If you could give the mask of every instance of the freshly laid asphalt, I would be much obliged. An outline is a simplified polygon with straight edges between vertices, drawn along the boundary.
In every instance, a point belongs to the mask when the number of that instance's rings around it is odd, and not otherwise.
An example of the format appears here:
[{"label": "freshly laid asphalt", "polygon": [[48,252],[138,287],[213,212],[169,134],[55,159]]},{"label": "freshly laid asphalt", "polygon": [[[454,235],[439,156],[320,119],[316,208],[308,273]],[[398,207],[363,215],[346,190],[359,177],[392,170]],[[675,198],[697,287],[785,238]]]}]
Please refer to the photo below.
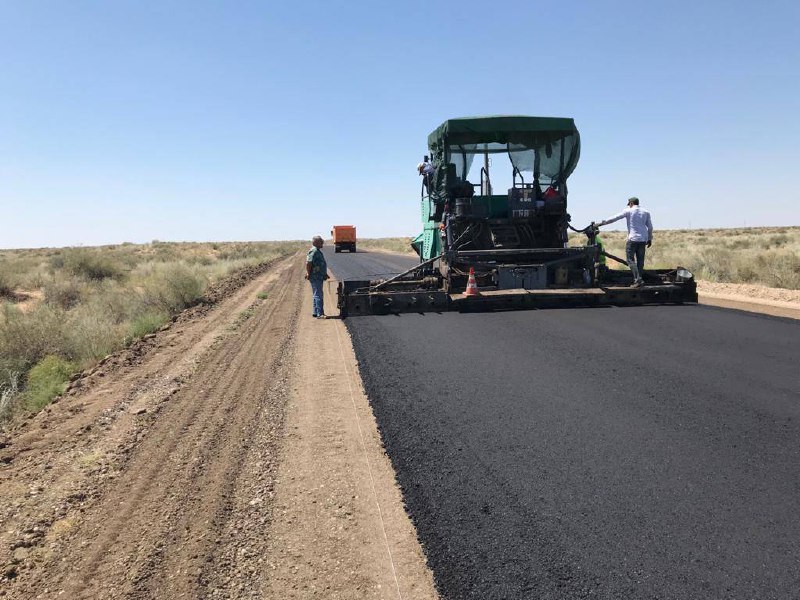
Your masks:
[{"label": "freshly laid asphalt", "polygon": [[[443,599],[591,598],[616,599],[787,599],[800,597],[800,322],[716,308],[694,305],[550,310],[465,314],[454,313],[350,318],[346,320],[382,436]],[[329,265],[339,277],[359,277],[406,269],[415,259],[375,253],[337,254],[326,250]]]}]

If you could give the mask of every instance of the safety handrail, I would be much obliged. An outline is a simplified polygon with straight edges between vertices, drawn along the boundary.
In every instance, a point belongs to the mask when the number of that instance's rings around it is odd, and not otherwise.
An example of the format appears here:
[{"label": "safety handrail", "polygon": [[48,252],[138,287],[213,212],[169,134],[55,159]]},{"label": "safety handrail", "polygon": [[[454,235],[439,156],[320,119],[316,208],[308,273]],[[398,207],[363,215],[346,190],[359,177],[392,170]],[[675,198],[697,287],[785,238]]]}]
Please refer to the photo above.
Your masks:
[{"label": "safety handrail", "polygon": [[516,187],[516,176],[519,175],[521,182],[521,187],[525,187],[525,182],[521,172],[517,167],[514,167],[512,173],[512,186]]},{"label": "safety handrail", "polygon": [[[482,194],[484,189],[491,190],[491,182],[488,170],[484,167],[481,167],[481,176],[480,183]],[[484,188],[484,176],[487,183],[488,184],[486,188]]]}]

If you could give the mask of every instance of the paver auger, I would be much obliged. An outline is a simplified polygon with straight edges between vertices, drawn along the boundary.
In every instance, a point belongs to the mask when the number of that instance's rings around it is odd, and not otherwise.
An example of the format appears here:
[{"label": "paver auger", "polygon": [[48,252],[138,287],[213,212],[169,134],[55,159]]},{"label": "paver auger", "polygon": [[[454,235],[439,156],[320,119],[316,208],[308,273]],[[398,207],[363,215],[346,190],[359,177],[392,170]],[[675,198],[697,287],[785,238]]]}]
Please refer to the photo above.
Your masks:
[{"label": "paver auger", "polygon": [[[572,119],[522,116],[498,116],[448,119],[427,137],[435,172],[422,183],[421,202],[423,231],[412,243],[421,260],[414,268],[386,280],[347,280],[339,283],[338,302],[342,316],[454,310],[462,311],[574,306],[651,304],[697,302],[696,284],[691,273],[683,268],[645,271],[643,287],[629,288],[632,278],[629,271],[607,269],[606,259],[626,264],[624,260],[605,252],[596,239],[597,231],[590,226],[582,230],[572,228],[567,210],[567,180],[577,165],[580,152],[580,135]],[[505,154],[512,164],[512,187],[504,195],[493,195],[489,171],[490,155]],[[468,178],[475,155],[483,157],[478,194]],[[569,229],[586,235],[585,246],[567,247]],[[478,296],[464,295],[471,267],[480,291]]]}]

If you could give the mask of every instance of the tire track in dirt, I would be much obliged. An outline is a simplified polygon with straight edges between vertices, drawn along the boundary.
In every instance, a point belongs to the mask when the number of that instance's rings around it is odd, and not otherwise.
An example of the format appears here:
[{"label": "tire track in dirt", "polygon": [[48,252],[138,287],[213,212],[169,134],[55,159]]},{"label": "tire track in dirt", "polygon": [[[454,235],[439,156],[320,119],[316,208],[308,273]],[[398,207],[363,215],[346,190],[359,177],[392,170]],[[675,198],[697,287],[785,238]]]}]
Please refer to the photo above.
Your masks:
[{"label": "tire track in dirt", "polygon": [[[159,574],[147,588],[144,598],[158,597],[168,592],[173,596],[201,597],[205,592],[208,581],[226,570],[219,565],[218,557],[226,548],[238,546],[239,540],[237,535],[223,536],[223,531],[228,523],[236,497],[234,489],[244,461],[253,448],[252,439],[265,431],[273,434],[260,441],[271,446],[273,456],[277,453],[278,437],[282,430],[285,374],[292,352],[293,341],[291,334],[295,326],[299,307],[293,294],[284,293],[290,284],[293,292],[297,292],[298,272],[293,272],[294,281],[286,285],[275,309],[259,320],[247,341],[230,363],[238,367],[221,374],[226,375],[216,383],[217,374],[212,372],[197,383],[199,387],[211,383],[214,389],[211,394],[219,397],[214,424],[202,431],[203,437],[211,433],[211,439],[196,441],[192,468],[193,474],[186,479],[189,485],[183,488],[191,508],[182,510],[178,523],[172,528],[165,560],[159,564]],[[225,361],[215,362],[213,371],[225,371]],[[187,578],[172,578],[171,572],[187,573]],[[202,538],[203,554],[192,542]],[[211,527],[197,515],[208,515]],[[230,404],[236,404],[239,410],[229,409]],[[264,344],[267,339],[274,343]],[[271,485],[273,477],[267,483]]]},{"label": "tire track in dirt", "polygon": [[134,447],[143,439],[158,413],[195,371],[200,359],[223,335],[232,317],[251,305],[256,292],[272,285],[296,258],[277,260],[244,269],[216,285],[209,292],[209,303],[185,310],[159,332],[134,343],[130,348],[109,357],[75,383],[76,387],[62,398],[0,439],[0,591],[24,585],[29,573],[56,551],[86,510],[101,496],[103,490],[120,475]]},{"label": "tire track in dirt", "polygon": [[291,334],[297,316],[300,279],[297,261],[273,283],[271,298],[240,324],[240,335],[231,335],[210,352],[188,385],[177,393],[127,461],[124,479],[83,517],[81,526],[61,544],[30,582],[17,590],[22,594],[65,589],[71,597],[201,597],[200,587],[215,570],[215,556],[220,555],[218,531],[224,526],[230,507],[228,498],[255,429],[263,427],[277,435],[282,417],[281,389],[269,386],[271,378],[291,351]]}]

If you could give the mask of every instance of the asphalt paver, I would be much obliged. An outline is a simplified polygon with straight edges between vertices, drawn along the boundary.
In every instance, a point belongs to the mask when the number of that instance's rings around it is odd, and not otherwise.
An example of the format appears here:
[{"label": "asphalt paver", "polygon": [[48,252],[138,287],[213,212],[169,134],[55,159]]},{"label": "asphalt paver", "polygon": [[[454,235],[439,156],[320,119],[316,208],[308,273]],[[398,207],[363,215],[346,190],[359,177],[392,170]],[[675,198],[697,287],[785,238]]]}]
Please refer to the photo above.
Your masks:
[{"label": "asphalt paver", "polygon": [[[796,598],[800,585],[800,325],[797,321],[703,306],[567,309],[469,314],[454,313],[347,318],[363,380],[407,504],[443,598]],[[358,277],[358,255],[328,259],[334,271]]]}]

